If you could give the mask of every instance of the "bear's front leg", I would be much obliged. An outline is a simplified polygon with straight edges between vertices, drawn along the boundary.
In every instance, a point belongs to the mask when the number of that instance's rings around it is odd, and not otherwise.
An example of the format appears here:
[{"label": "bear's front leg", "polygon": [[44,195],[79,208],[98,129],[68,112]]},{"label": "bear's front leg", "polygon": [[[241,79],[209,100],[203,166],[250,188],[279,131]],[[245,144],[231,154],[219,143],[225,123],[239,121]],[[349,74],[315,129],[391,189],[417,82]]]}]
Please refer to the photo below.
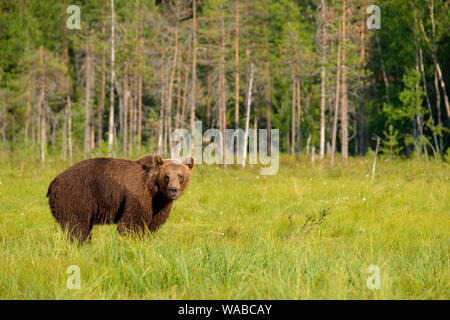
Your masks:
[{"label": "bear's front leg", "polygon": [[156,231],[165,223],[169,216],[172,208],[172,202],[170,201],[154,212],[151,220],[149,225],[149,229],[152,233]]},{"label": "bear's front leg", "polygon": [[117,229],[120,235],[125,235],[129,234],[140,233],[144,234],[148,231],[152,216],[150,211],[149,213],[148,210],[145,210],[144,206],[140,204],[125,204],[125,205],[123,214],[118,223]]}]

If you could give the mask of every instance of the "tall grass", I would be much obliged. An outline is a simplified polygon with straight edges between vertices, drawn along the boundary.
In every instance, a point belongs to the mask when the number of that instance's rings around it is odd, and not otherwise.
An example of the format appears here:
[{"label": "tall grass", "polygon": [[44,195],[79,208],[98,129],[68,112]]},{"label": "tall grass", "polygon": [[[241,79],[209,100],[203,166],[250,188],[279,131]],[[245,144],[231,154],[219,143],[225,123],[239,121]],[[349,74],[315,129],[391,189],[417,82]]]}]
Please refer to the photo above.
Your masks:
[{"label": "tall grass", "polygon": [[[370,180],[371,160],[367,158],[351,159],[347,164],[341,163],[331,170],[326,163],[316,162],[313,169],[309,159],[294,159],[283,155],[278,175],[261,177],[257,167],[242,169],[199,165],[194,168],[191,186],[182,198],[176,202],[169,221],[154,236],[143,238],[123,238],[118,235],[114,226],[99,226],[94,228],[92,242],[80,248],[69,244],[51,216],[45,195],[49,182],[70,164],[53,159],[44,167],[38,164],[16,162],[0,156],[0,298],[7,299],[312,299],[449,299],[450,181],[450,166],[444,163],[379,160],[375,181]],[[65,284],[69,275],[65,272],[70,265],[78,265],[81,271],[81,289],[69,290]],[[366,285],[369,265],[378,265],[381,271],[381,290],[369,290]]]}]

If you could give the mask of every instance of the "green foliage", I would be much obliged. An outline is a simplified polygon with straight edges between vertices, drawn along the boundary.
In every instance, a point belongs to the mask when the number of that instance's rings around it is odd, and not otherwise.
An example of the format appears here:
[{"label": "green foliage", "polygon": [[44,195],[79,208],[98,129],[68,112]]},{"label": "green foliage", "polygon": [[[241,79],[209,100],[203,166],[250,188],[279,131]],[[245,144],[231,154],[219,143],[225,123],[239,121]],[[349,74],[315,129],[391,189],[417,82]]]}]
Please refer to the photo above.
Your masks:
[{"label": "green foliage", "polygon": [[405,89],[401,92],[399,97],[401,102],[403,103],[403,107],[400,111],[400,117],[406,117],[408,118],[420,115],[424,115],[426,111],[424,107],[422,107],[423,101],[425,94],[420,84],[421,82],[421,75],[419,71],[414,69],[410,69],[403,77],[402,81],[405,87]]},{"label": "green foliage", "polygon": [[445,127],[444,123],[435,124],[432,118],[430,118],[430,119],[426,124],[427,129],[428,129],[437,136],[443,137],[446,134],[450,133],[450,129],[446,127]]},{"label": "green foliage", "polygon": [[383,132],[383,133],[386,138],[386,140],[383,139],[382,144],[382,152],[385,154],[389,154],[391,158],[395,158],[394,157],[399,155],[402,149],[402,148],[399,144],[399,140],[398,142],[399,135],[398,130],[395,130],[393,126],[389,124],[389,127],[388,132],[384,131]]},{"label": "green foliage", "polygon": [[[38,76],[44,74],[49,80],[48,103],[58,136],[62,135],[67,88],[60,83],[68,81],[73,110],[73,135],[78,143],[84,140],[85,52],[89,42],[94,65],[91,101],[91,117],[96,120],[100,104],[102,78],[106,81],[102,139],[106,138],[110,67],[110,2],[99,0],[70,2],[81,7],[81,30],[65,29],[67,1],[16,0],[0,2],[0,88],[7,92],[6,143],[12,150],[23,143],[26,136],[24,132],[25,123],[33,121],[37,131]],[[272,0],[239,1],[239,53],[240,91],[238,95],[241,128],[244,124],[245,102],[249,65],[252,61],[256,66],[250,123],[256,121],[261,129],[269,122],[266,110],[270,105],[272,126],[281,130],[282,150],[286,150],[291,123],[292,77],[297,77],[301,84],[301,111],[300,138],[303,150],[308,137],[317,148],[320,129],[320,110],[321,26],[326,24],[327,40],[325,44],[326,90],[326,142],[330,141],[337,71],[337,53],[338,33],[342,12],[342,1],[326,0],[326,22],[322,21],[321,1]],[[434,68],[431,43],[433,31],[428,0],[383,0],[379,2],[382,12],[382,28],[374,32],[365,31],[365,61],[362,61],[361,27],[367,17],[364,8],[371,4],[368,0],[347,0],[347,40],[342,44],[345,49],[350,119],[365,119],[363,129],[349,125],[350,151],[357,144],[363,131],[366,138],[376,134],[381,137],[390,124],[404,137],[412,132],[412,118],[421,116],[425,123],[423,140],[435,134],[443,139],[443,150],[449,145],[449,130],[443,111],[439,120],[434,92]],[[158,130],[158,119],[162,102],[161,92],[164,77],[167,92],[175,45],[175,2],[181,7],[178,49],[179,59],[173,85],[173,110],[178,106],[178,99],[183,100],[186,112],[191,100],[192,22],[191,1],[135,1],[115,0],[116,28],[115,62],[117,86],[115,94],[117,137],[120,144],[123,134],[120,127],[122,88],[126,68],[131,82],[136,83],[136,70],[142,71],[143,87],[143,143],[150,144]],[[197,69],[196,118],[205,121],[207,102],[211,101],[212,124],[218,123],[218,107],[221,95],[219,83],[222,31],[222,20],[225,28],[225,91],[227,126],[234,122],[235,52],[235,0],[198,0]],[[443,1],[436,0],[434,10],[437,55],[444,73],[450,69],[449,49],[450,12]],[[419,45],[423,50],[425,77],[433,114],[424,108],[424,92],[422,74],[417,70]],[[36,55],[42,45],[45,54],[44,71],[37,68],[39,60]],[[409,153],[405,140],[399,139],[402,153]],[[29,90],[32,109],[27,120],[27,102]],[[389,98],[385,88],[383,71],[388,79]],[[65,52],[67,44],[69,73],[66,69]],[[211,77],[211,91],[208,97],[208,73]],[[376,33],[380,42],[380,51],[373,37]],[[420,23],[430,41],[426,41]],[[187,117],[183,126],[188,127]]]},{"label": "green foliage", "polygon": [[404,110],[400,107],[392,105],[394,104],[387,103],[383,103],[383,105],[382,109],[387,118],[387,123],[390,123],[388,124],[395,122],[395,121],[403,118],[404,116]]},{"label": "green foliage", "polygon": [[403,77],[402,81],[405,87],[403,91],[400,93],[399,98],[403,105],[395,105],[387,103],[383,103],[383,111],[388,119],[388,123],[405,119],[410,119],[418,115],[422,115],[425,113],[425,109],[422,106],[424,95],[423,89],[420,85],[421,77],[420,73],[414,69],[410,69]]},{"label": "green foliage", "polygon": [[446,162],[450,164],[450,148],[448,148],[444,155],[444,159]]}]

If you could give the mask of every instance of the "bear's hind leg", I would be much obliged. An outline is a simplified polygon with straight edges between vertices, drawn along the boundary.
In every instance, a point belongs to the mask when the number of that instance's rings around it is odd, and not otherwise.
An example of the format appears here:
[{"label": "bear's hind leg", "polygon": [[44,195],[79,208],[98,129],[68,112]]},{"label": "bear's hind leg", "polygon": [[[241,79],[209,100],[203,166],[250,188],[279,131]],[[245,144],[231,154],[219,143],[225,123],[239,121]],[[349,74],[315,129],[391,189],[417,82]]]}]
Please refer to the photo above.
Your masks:
[{"label": "bear's hind leg", "polygon": [[68,235],[69,240],[73,243],[77,243],[82,244],[87,240],[90,241],[91,239],[91,234],[92,226],[89,222],[85,221],[81,222],[73,223],[70,223],[63,227],[66,231]]}]

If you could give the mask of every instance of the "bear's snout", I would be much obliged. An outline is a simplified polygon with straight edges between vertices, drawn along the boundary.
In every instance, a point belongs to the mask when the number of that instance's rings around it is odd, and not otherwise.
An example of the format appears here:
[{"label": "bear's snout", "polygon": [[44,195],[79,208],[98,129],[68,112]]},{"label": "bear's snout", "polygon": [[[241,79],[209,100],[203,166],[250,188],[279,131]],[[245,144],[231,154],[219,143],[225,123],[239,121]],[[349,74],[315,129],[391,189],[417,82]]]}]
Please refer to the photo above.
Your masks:
[{"label": "bear's snout", "polygon": [[176,197],[177,193],[178,193],[178,189],[174,187],[170,187],[172,188],[169,188],[168,193],[169,193],[169,197],[173,198]]}]

